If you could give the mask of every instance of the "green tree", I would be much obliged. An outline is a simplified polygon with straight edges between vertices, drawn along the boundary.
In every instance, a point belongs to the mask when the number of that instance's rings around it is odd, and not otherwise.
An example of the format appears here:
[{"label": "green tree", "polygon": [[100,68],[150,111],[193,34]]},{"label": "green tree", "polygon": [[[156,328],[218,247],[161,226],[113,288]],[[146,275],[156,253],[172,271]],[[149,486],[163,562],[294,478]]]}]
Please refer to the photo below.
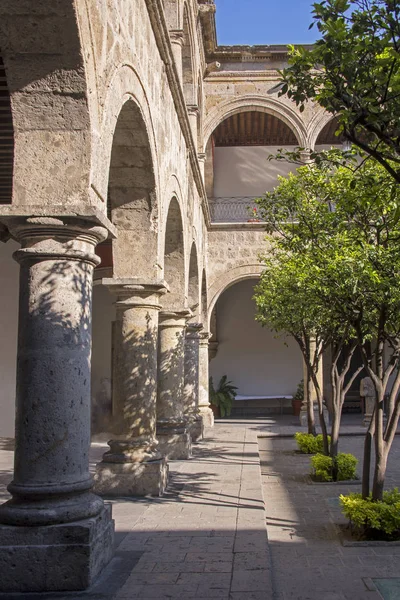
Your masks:
[{"label": "green tree", "polygon": [[321,427],[325,442],[325,450],[328,455],[327,429],[323,416],[323,394],[317,375],[322,354],[329,348],[331,352],[331,377],[333,389],[331,442],[329,452],[332,457],[337,456],[341,413],[345,395],[360,370],[356,370],[345,380],[350,371],[351,363],[357,343],[352,326],[339,315],[333,315],[330,298],[336,291],[337,281],[327,281],[326,274],[328,267],[332,268],[337,256],[337,246],[341,244],[337,236],[337,218],[332,209],[337,187],[332,176],[332,169],[325,166],[310,165],[298,169],[297,175],[291,174],[286,178],[280,178],[280,186],[259,200],[260,214],[267,223],[270,246],[269,252],[263,257],[265,269],[256,292],[256,301],[258,309],[258,320],[273,327],[276,331],[285,331],[294,337],[302,352],[309,378],[313,383],[316,391]]},{"label": "green tree", "polygon": [[400,0],[325,0],[313,4],[314,23],[322,36],[310,50],[300,47],[289,46],[289,67],[283,70],[279,94],[287,94],[303,110],[307,100],[314,100],[327,111],[338,118],[340,130],[345,138],[376,159],[399,184],[400,181]]},{"label": "green tree", "polygon": [[[400,244],[400,189],[388,172],[374,161],[369,160],[356,169],[313,164],[300,168],[297,174],[281,180],[280,185],[259,202],[261,214],[268,224],[273,251],[266,259],[265,285],[260,287],[257,301],[262,315],[269,318],[269,309],[274,320],[272,290],[278,297],[280,287],[286,288],[285,304],[289,306],[291,294],[294,306],[293,312],[309,314],[311,329],[314,318],[319,336],[333,344],[333,357],[358,345],[361,351],[365,370],[373,382],[376,394],[374,415],[366,438],[363,483],[363,495],[369,494],[368,463],[370,439],[374,438],[375,450],[374,479],[372,489],[374,501],[382,498],[387,461],[400,415]],[[346,389],[343,370],[333,364],[331,373],[334,386],[334,407],[339,415]],[[281,321],[275,320],[275,328],[292,332],[285,323],[285,305],[281,307]],[[386,427],[383,423],[384,396],[388,395]],[[276,276],[271,292],[266,291],[267,285]],[[344,363],[346,368],[350,365],[351,357],[348,353]],[[336,439],[336,432],[332,429],[332,440]],[[292,293],[285,279],[292,284]]]}]

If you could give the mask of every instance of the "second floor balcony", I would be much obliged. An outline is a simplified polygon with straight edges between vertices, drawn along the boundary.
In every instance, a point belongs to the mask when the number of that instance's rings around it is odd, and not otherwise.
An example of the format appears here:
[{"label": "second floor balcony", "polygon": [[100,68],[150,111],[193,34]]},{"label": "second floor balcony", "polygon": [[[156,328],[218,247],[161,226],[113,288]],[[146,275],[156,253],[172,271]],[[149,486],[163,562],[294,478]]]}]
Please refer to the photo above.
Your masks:
[{"label": "second floor balcony", "polygon": [[233,196],[231,197],[213,197],[209,198],[209,204],[212,223],[236,223],[259,222],[259,213],[257,205],[255,201],[257,197],[253,196]]}]

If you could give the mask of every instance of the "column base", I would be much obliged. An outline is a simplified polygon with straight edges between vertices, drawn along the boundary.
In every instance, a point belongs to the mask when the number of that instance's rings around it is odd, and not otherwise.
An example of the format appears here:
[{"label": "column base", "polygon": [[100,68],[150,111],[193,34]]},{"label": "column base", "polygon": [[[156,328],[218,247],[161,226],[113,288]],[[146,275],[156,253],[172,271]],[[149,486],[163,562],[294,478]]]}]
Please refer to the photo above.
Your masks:
[{"label": "column base", "polygon": [[111,517],[111,506],[105,506],[99,515],[90,519],[58,525],[34,527],[0,525],[0,592],[20,592],[75,591],[84,590],[89,587],[111,559],[113,552],[114,522]]},{"label": "column base", "polygon": [[94,490],[100,495],[117,497],[126,496],[162,496],[166,488],[168,480],[168,465],[165,458],[143,462],[128,462],[124,463],[102,462],[97,465],[94,477]]},{"label": "column base", "polygon": [[209,427],[213,427],[214,425],[214,414],[211,408],[207,407],[200,407],[199,409],[201,418],[202,418],[204,428]]},{"label": "column base", "polygon": [[191,450],[191,435],[186,430],[184,433],[171,431],[167,431],[163,430],[162,432],[157,432],[157,438],[159,443],[158,448],[159,452],[169,460],[183,460],[191,458],[192,455]]},{"label": "column base", "polygon": [[192,421],[189,425],[188,430],[189,428],[189,433],[191,437],[192,443],[195,442],[199,441],[203,439],[203,420],[200,415]]}]

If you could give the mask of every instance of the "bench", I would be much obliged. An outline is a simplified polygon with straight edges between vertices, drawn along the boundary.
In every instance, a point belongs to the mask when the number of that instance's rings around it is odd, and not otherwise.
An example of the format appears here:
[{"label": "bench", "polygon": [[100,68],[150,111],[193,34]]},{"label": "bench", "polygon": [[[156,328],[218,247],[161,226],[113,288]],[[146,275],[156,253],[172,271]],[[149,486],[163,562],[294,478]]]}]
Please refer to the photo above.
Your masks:
[{"label": "bench", "polygon": [[292,400],[294,396],[290,395],[275,395],[271,396],[259,395],[245,395],[237,394],[234,401],[240,401],[249,402],[254,401],[257,406],[261,408],[263,404],[271,404],[271,401],[279,401],[280,414],[283,414],[283,400]]}]

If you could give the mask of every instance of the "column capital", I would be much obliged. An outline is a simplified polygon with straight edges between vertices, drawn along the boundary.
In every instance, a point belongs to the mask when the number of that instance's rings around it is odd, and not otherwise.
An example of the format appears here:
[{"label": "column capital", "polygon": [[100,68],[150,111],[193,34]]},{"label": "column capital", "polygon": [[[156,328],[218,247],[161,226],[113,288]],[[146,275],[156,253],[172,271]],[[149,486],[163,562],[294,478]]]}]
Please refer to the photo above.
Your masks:
[{"label": "column capital", "polygon": [[81,218],[42,216],[32,217],[14,216],[6,219],[8,229],[13,237],[21,243],[21,248],[14,253],[14,258],[20,263],[27,261],[34,262],[49,260],[69,260],[83,262],[96,266],[100,261],[93,251],[95,246],[107,238],[107,229],[95,223]]},{"label": "column capital", "polygon": [[185,38],[183,29],[174,29],[169,31],[170,40],[172,44],[177,44],[181,46],[183,45],[184,41]]},{"label": "column capital", "polygon": [[158,299],[168,291],[168,286],[164,280],[146,280],[138,278],[103,278],[101,282],[117,299],[116,306],[123,309],[132,307],[153,308],[160,310],[162,307]]},{"label": "column capital", "polygon": [[194,115],[196,116],[200,113],[199,108],[197,104],[187,104],[186,106],[189,115]]},{"label": "column capital", "polygon": [[203,328],[203,323],[190,322],[187,324],[186,333],[186,339],[200,339],[200,335],[201,331]]},{"label": "column capital", "polygon": [[205,330],[199,333],[200,341],[200,345],[203,346],[207,346],[208,348],[209,340],[212,336],[213,335],[209,332]]},{"label": "column capital", "polygon": [[159,327],[165,327],[163,328],[172,327],[186,327],[188,319],[189,319],[193,316],[193,312],[190,309],[186,308],[181,310],[161,310],[159,320]]}]

